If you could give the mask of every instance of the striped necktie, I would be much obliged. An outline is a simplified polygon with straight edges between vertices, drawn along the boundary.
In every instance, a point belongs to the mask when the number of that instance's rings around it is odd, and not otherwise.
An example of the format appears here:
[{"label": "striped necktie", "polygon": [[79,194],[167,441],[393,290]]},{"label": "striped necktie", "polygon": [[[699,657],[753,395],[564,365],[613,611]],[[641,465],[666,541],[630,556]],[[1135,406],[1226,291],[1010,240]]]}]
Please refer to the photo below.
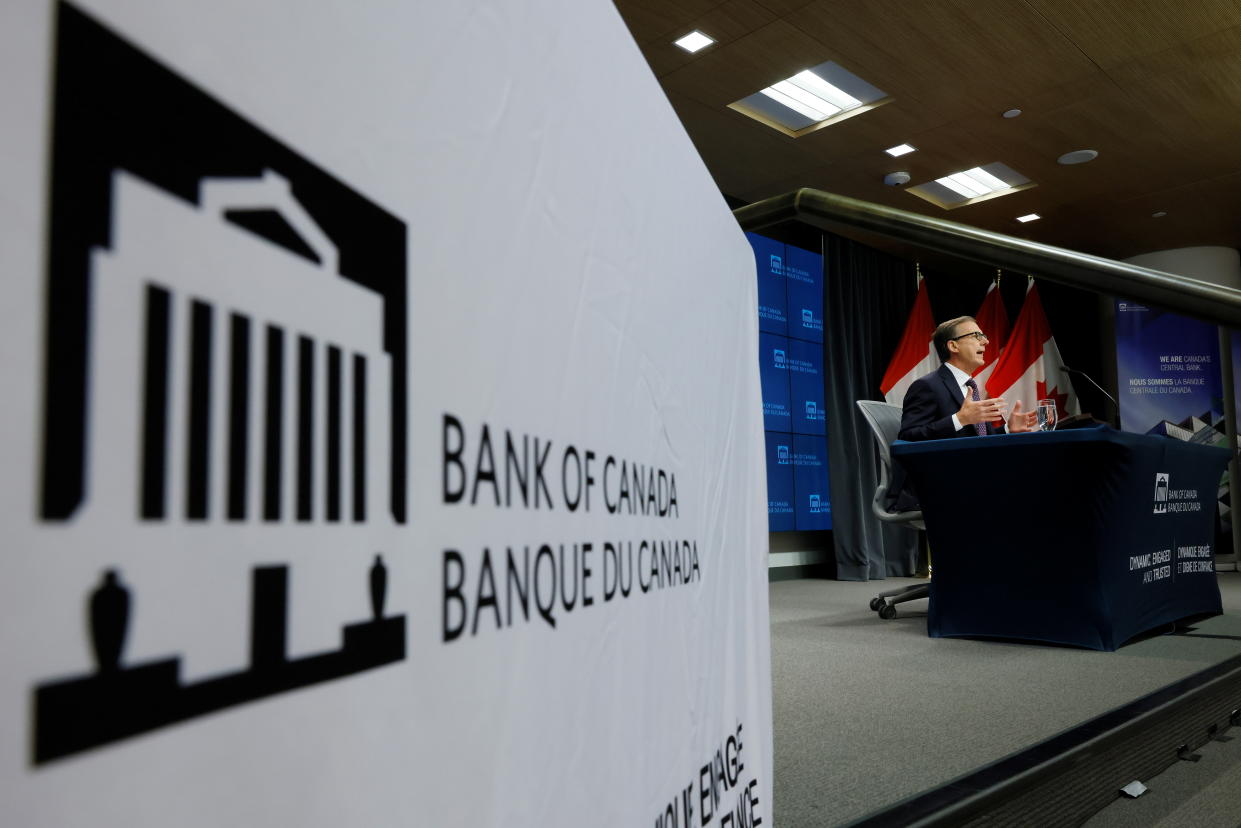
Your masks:
[{"label": "striped necktie", "polygon": [[[965,386],[970,389],[971,397],[973,401],[977,402],[980,398],[978,386],[972,377],[965,382]],[[982,422],[974,424],[977,435],[984,436],[987,434],[987,425]]]}]

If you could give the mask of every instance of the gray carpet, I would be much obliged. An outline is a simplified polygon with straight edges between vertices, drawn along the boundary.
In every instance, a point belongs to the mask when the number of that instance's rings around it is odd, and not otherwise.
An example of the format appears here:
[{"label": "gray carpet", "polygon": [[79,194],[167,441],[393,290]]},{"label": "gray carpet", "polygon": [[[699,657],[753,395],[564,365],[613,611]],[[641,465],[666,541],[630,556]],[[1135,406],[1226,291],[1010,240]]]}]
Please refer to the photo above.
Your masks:
[{"label": "gray carpet", "polygon": [[[771,583],[775,776],[773,822],[781,828],[816,827],[846,823],[953,779],[1210,666],[1241,653],[1241,640],[1166,636],[1148,638],[1107,653],[1052,646],[927,637],[925,600],[899,605],[899,618],[882,622],[866,605],[878,590],[917,582],[910,578],[865,583],[808,579]],[[1226,614],[1197,624],[1198,633],[1241,636],[1241,574],[1220,573]]]}]

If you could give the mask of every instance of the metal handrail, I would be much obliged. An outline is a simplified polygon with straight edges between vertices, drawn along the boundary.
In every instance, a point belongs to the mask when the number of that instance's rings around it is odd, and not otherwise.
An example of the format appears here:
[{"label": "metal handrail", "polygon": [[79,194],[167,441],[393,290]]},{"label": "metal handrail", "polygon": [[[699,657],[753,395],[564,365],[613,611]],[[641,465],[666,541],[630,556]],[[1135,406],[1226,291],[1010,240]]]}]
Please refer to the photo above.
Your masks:
[{"label": "metal handrail", "polygon": [[804,188],[739,208],[733,213],[743,230],[753,230],[796,218],[813,224],[836,223],[864,229],[880,235],[1012,271],[1027,273],[1063,284],[1159,307],[1228,327],[1241,329],[1241,290],[1030,241],[953,222],[809,188]]}]

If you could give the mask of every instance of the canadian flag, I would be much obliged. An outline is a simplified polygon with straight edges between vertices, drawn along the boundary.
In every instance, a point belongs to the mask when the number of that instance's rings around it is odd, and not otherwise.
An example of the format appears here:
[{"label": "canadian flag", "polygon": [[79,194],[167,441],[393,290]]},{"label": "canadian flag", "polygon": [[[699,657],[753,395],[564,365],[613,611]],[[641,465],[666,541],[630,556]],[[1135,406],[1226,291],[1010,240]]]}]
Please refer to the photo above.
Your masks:
[{"label": "canadian flag", "polygon": [[998,291],[998,276],[989,287],[975,319],[979,327],[988,336],[987,363],[973,374],[980,387],[986,387],[996,364],[1007,343],[1010,331],[1010,322],[999,289]]},{"label": "canadian flag", "polygon": [[917,295],[900,341],[882,380],[880,389],[888,403],[901,406],[906,392],[915,380],[938,369],[940,363],[931,341],[936,325],[931,309],[925,281],[919,275]]},{"label": "canadian flag", "polygon": [[1045,314],[1036,286],[1031,278],[1028,284],[1025,300],[1003,353],[996,361],[987,386],[990,396],[1003,396],[1011,408],[1021,400],[1023,412],[1034,410],[1039,399],[1056,399],[1058,418],[1081,412],[1079,403],[1068,376],[1062,369],[1063,363]]}]

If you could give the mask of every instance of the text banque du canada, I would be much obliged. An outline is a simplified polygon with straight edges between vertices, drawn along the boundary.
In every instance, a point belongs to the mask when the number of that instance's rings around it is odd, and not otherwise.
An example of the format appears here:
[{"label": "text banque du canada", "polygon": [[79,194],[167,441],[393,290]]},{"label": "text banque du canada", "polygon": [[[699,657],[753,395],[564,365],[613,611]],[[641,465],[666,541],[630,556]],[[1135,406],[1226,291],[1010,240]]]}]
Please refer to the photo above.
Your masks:
[{"label": "text banque du canada", "polygon": [[[456,549],[443,549],[442,568],[443,603],[442,634],[445,642],[489,628],[498,630],[538,617],[555,629],[558,616],[597,604],[702,580],[697,541],[679,538],[641,539],[635,540],[518,543],[468,558]],[[485,422],[470,435],[458,417],[444,413],[442,433],[442,495],[444,504],[575,512],[605,509],[608,514],[677,519],[679,515],[675,474],[650,465],[636,463],[569,444],[553,453],[553,440],[492,430]]]}]

